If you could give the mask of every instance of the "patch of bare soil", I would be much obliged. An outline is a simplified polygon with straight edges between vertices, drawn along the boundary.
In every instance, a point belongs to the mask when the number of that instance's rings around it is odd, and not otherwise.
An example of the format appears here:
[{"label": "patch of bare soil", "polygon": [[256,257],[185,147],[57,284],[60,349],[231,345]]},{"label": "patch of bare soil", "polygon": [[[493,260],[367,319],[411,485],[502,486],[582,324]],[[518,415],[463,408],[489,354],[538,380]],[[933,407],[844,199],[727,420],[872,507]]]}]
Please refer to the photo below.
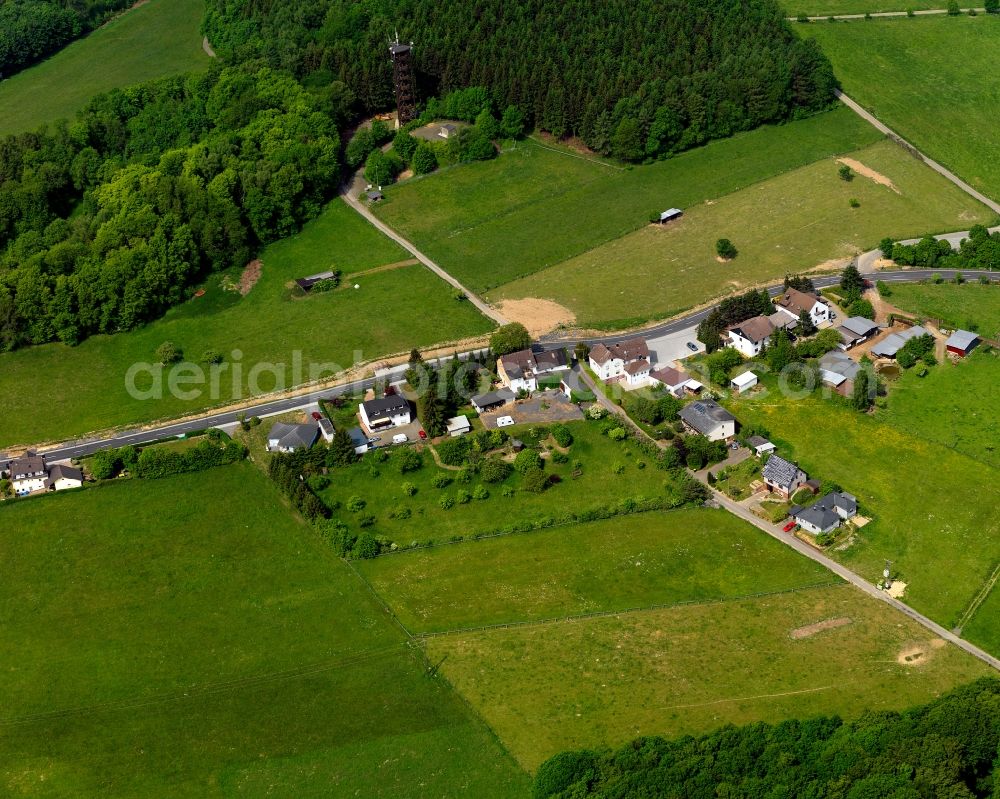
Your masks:
[{"label": "patch of bare soil", "polygon": [[866,166],[860,162],[854,159],[842,157],[837,159],[837,162],[848,166],[857,173],[871,180],[877,184],[885,186],[889,188],[897,194],[901,193],[894,184],[891,179]]},{"label": "patch of bare soil", "polygon": [[532,336],[536,337],[552,330],[561,325],[572,325],[575,321],[575,316],[572,311],[553,301],[536,298],[526,298],[514,300],[505,300],[499,304],[498,308],[504,316],[514,322],[519,322],[524,325]]},{"label": "patch of bare soil", "polygon": [[833,629],[848,625],[852,623],[852,619],[847,617],[841,617],[839,618],[829,619],[791,630],[789,634],[793,640],[797,640],[807,638],[826,630]]},{"label": "patch of bare soil", "polygon": [[912,666],[926,664],[931,658],[935,650],[942,648],[946,643],[943,639],[935,638],[928,642],[910,645],[901,650],[896,657],[897,662],[902,665]]},{"label": "patch of bare soil", "polygon": [[897,580],[892,582],[887,591],[889,596],[895,599],[902,599],[905,593],[907,587],[907,583]]},{"label": "patch of bare soil", "polygon": [[263,263],[260,259],[255,259],[246,266],[241,275],[239,283],[239,292],[241,296],[245,296],[249,293],[260,278],[262,273]]},{"label": "patch of bare soil", "polygon": [[732,258],[725,258],[721,256],[716,256],[715,259],[718,263],[722,264],[726,264],[730,262],[731,262]]}]

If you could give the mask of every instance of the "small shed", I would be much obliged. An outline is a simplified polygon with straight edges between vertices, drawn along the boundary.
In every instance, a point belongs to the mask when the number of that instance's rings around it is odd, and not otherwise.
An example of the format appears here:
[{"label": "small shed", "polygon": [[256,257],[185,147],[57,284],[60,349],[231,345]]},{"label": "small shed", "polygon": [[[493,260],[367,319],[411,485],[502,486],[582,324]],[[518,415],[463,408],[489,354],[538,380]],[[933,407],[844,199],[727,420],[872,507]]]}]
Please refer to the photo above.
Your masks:
[{"label": "small shed", "polygon": [[946,348],[948,352],[959,357],[964,357],[977,345],[980,340],[979,336],[973,332],[962,330],[955,330],[946,342]]},{"label": "small shed", "polygon": [[294,280],[296,284],[305,291],[309,291],[314,285],[322,281],[334,279],[336,276],[336,272],[330,270]]},{"label": "small shed", "polygon": [[457,132],[457,127],[455,124],[447,123],[440,126],[438,136],[445,139],[448,139]]},{"label": "small shed", "polygon": [[758,381],[758,376],[751,371],[747,371],[738,375],[731,380],[731,385],[738,393],[742,393],[757,385]]},{"label": "small shed", "polygon": [[464,414],[448,419],[446,423],[446,430],[450,437],[458,437],[466,434],[471,431],[471,424],[468,418]]},{"label": "small shed", "polygon": [[747,446],[753,450],[758,458],[762,458],[764,454],[773,453],[776,448],[774,444],[762,436],[755,435],[749,437],[746,442]]},{"label": "small shed", "polygon": [[374,189],[366,192],[367,199],[369,203],[374,203],[383,200],[384,196],[381,190]]},{"label": "small shed", "polygon": [[660,213],[659,219],[659,223],[663,224],[681,217],[683,212],[677,208],[671,208]]}]

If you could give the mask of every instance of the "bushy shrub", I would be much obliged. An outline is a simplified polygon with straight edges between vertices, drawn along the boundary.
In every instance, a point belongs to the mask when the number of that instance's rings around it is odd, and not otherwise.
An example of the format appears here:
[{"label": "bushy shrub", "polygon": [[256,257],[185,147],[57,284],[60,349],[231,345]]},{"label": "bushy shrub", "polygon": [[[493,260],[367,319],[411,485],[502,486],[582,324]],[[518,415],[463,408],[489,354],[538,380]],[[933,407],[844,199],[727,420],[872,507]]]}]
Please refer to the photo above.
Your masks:
[{"label": "bushy shrub", "polygon": [[453,482],[451,477],[446,474],[441,474],[436,476],[432,484],[435,488],[442,489],[446,488]]},{"label": "bushy shrub", "polygon": [[403,493],[407,496],[413,496],[417,493],[418,489],[416,485],[411,482],[406,481],[402,485],[402,489]]},{"label": "bushy shrub", "polygon": [[442,510],[449,510],[454,507],[455,501],[452,497],[448,496],[442,496],[439,500],[439,505]]},{"label": "bushy shrub", "polygon": [[181,348],[171,341],[164,341],[156,350],[156,356],[159,363],[167,365],[179,362],[183,359],[183,352]]},{"label": "bushy shrub", "polygon": [[542,461],[538,452],[530,449],[525,449],[516,455],[514,462],[514,467],[520,474],[524,475],[533,470],[540,470],[542,467]]},{"label": "bushy shrub", "polygon": [[481,464],[479,473],[482,480],[487,483],[499,483],[505,480],[510,475],[512,468],[509,464],[496,457],[492,457],[487,459]]},{"label": "bushy shrub", "polygon": [[489,498],[490,494],[484,485],[479,485],[475,487],[472,493],[473,498],[477,500],[485,500]]},{"label": "bushy shrub", "polygon": [[558,445],[564,448],[570,447],[573,442],[573,435],[569,428],[563,424],[554,424],[550,431],[552,436]]},{"label": "bushy shrub", "polygon": [[472,495],[467,491],[463,489],[458,491],[456,495],[456,499],[459,504],[467,504],[472,500]]},{"label": "bushy shrub", "polygon": [[395,458],[397,467],[401,474],[419,470],[423,465],[423,458],[421,454],[411,447],[403,447],[396,451]]},{"label": "bushy shrub", "polygon": [[351,495],[346,502],[346,507],[350,512],[358,513],[366,507],[366,500],[357,495]]}]

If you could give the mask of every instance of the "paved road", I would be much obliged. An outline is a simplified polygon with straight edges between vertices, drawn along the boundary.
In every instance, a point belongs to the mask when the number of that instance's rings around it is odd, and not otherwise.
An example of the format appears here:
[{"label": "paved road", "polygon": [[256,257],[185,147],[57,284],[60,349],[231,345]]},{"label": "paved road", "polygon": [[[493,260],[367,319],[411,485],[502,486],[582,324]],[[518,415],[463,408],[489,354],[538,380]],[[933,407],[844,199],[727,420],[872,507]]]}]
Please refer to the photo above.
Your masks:
[{"label": "paved road", "polygon": [[473,292],[415,247],[415,245],[378,219],[349,189],[341,193],[341,198],[382,233],[399,244],[436,275],[457,289],[463,292],[467,298],[480,312],[500,325],[510,322],[495,308],[481,299]]},{"label": "paved road", "polygon": [[[872,18],[884,18],[903,17],[908,16],[909,12],[903,11],[876,12],[868,14]],[[941,9],[933,9],[917,10],[913,12],[914,16],[920,16],[943,15],[948,13],[948,9],[943,8]],[[862,13],[858,14],[848,14],[832,15],[835,20],[854,20],[865,19],[865,14]],[[826,21],[830,18],[830,14],[826,16],[809,16],[808,19],[813,22],[820,21]],[[981,7],[976,7],[972,8],[961,8],[961,12],[966,13],[970,10],[974,10],[978,13],[985,13],[985,8]],[[787,17],[787,21],[798,21],[798,17]]]},{"label": "paved road", "polygon": [[902,146],[930,167],[969,195],[1000,215],[1000,204],[975,189],[949,170],[924,154],[855,101],[838,89],[835,92],[839,100],[880,131],[894,141]]},{"label": "paved road", "polygon": [[[871,273],[875,271],[875,264],[882,256],[881,250],[875,249],[862,254],[856,258],[858,269],[863,273]],[[957,250],[963,239],[969,238],[969,231],[966,230],[932,236],[937,240],[943,240],[948,241],[953,250]],[[920,240],[919,238],[901,240],[900,243],[907,245],[917,244]],[[987,229],[989,233],[1000,232],[1000,226],[995,226]]]},{"label": "paved road", "polygon": [[[322,398],[330,398],[347,393],[363,391],[375,384],[375,378],[366,378],[346,384],[326,388],[293,397],[265,399],[240,410],[212,413],[187,421],[166,423],[140,431],[133,430],[116,433],[110,436],[66,442],[44,450],[44,454],[51,460],[81,457],[105,448],[147,443],[212,427],[220,427],[236,423],[240,414],[266,416],[307,408]],[[713,308],[707,308],[643,330],[603,337],[579,339],[549,337],[540,342],[541,349],[554,349],[573,346],[581,340],[592,346],[600,341],[609,344],[641,335],[648,339],[669,335],[691,329],[709,314]],[[888,283],[909,282],[926,279],[937,273],[946,281],[954,277],[956,270],[909,270],[885,271],[877,273],[878,278]],[[1000,283],[1000,272],[981,272],[969,270],[959,270],[968,279],[973,280],[982,275]],[[407,366],[399,365],[379,374],[380,380],[401,378]],[[839,275],[813,278],[818,289],[828,287],[839,283]],[[775,296],[782,291],[782,285],[768,288],[769,295]],[[470,353],[460,353],[459,357],[466,358]]]},{"label": "paved road", "polygon": [[891,597],[886,593],[823,553],[792,535],[784,532],[776,525],[770,524],[720,492],[716,491],[710,487],[714,499],[729,512],[749,522],[777,540],[823,566],[863,592],[887,604],[923,626],[937,636],[957,646],[1000,672],[1000,660],[958,636],[904,603]]}]

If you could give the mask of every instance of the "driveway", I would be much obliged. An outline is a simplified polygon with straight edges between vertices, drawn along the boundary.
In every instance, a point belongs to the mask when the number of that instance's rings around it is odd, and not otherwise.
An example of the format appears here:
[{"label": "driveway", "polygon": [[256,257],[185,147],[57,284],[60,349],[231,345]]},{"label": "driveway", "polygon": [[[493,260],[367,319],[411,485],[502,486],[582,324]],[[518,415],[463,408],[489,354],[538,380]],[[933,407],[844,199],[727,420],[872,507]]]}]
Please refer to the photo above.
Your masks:
[{"label": "driveway", "polygon": [[651,363],[655,366],[667,366],[672,365],[674,361],[680,361],[695,354],[686,346],[688,342],[694,343],[698,348],[699,353],[705,352],[705,346],[697,340],[697,324],[677,331],[669,332],[647,339],[647,343],[649,347]]},{"label": "driveway", "polygon": [[487,429],[497,429],[497,418],[510,415],[516,424],[550,424],[558,422],[576,421],[583,419],[583,414],[579,407],[568,400],[562,392],[553,390],[536,393],[530,398],[506,405],[497,410],[480,415],[480,420]]}]

